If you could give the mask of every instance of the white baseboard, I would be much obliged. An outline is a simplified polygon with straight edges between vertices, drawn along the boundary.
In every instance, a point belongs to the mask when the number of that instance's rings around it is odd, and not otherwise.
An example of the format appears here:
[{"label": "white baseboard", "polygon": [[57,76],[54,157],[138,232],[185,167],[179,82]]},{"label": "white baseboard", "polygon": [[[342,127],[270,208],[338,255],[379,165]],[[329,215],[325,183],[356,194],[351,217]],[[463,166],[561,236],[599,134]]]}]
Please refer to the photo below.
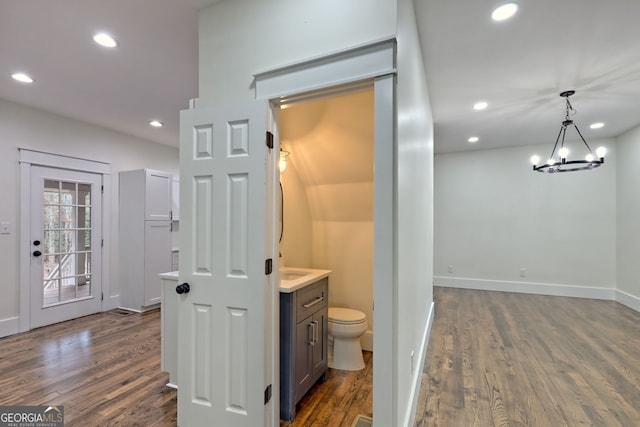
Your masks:
[{"label": "white baseboard", "polygon": [[523,293],[556,296],[609,300],[616,300],[616,289],[612,288],[592,287],[551,284],[506,281],[479,279],[438,276],[434,276],[434,286],[493,291]]},{"label": "white baseboard", "polygon": [[13,317],[9,318],[0,320],[0,338],[15,334],[19,332],[20,326],[19,317]]},{"label": "white baseboard", "polygon": [[640,298],[617,289],[615,295],[615,301],[628,307],[640,313]]},{"label": "white baseboard", "polygon": [[362,349],[364,350],[373,352],[373,331],[368,330],[361,336],[360,340]]},{"label": "white baseboard", "polygon": [[407,427],[412,427],[415,421],[416,411],[422,380],[423,365],[425,361],[430,334],[434,316],[434,302],[432,302],[430,308],[423,336],[420,350],[417,358],[414,362],[412,377],[411,392],[409,399],[409,404],[404,418],[406,421],[404,425]]}]

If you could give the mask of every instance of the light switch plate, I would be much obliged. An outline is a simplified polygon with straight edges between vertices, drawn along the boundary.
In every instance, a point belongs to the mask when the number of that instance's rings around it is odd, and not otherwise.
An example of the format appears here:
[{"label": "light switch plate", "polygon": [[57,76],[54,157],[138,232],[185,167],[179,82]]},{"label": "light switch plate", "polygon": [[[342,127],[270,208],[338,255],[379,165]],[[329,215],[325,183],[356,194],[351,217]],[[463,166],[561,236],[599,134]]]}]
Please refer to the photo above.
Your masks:
[{"label": "light switch plate", "polygon": [[11,232],[11,228],[10,223],[6,222],[0,222],[0,234],[10,234]]}]

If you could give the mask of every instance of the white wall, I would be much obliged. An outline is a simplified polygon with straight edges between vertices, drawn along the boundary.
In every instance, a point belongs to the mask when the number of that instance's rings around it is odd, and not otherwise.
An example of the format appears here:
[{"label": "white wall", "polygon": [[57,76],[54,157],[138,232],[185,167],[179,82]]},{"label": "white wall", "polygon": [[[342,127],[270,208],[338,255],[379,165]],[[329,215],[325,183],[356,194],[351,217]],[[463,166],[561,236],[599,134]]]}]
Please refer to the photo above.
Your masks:
[{"label": "white wall", "polygon": [[199,106],[208,106],[229,102],[253,99],[253,75],[259,72],[362,44],[394,35],[396,31],[396,0],[304,0],[225,0],[201,11],[199,20],[200,78],[199,94],[200,98]]},{"label": "white wall", "polygon": [[640,170],[637,165],[637,159],[640,159],[640,127],[636,127],[617,139],[617,220],[617,285],[618,289],[639,299],[640,299]]},{"label": "white wall", "polygon": [[[550,150],[550,145],[531,146],[435,155],[435,276],[446,283],[448,278],[462,278],[475,280],[506,281],[505,291],[521,282],[548,285],[566,285],[587,288],[616,288],[616,173],[618,158],[613,140],[589,141],[592,148],[604,144],[608,149],[605,165],[595,170],[551,175],[534,172],[528,160],[533,153],[543,154]],[[520,268],[526,269],[525,277],[520,276]],[[538,291],[544,294],[544,287],[539,287]],[[450,265],[453,273],[447,272]]]},{"label": "white wall", "polygon": [[397,150],[397,321],[396,328],[397,332],[395,368],[397,372],[397,413],[391,423],[381,425],[407,426],[412,424],[415,404],[417,399],[428,333],[432,317],[433,238],[433,122],[412,0],[400,0],[398,4]]},{"label": "white wall", "polygon": [[17,317],[19,304],[19,275],[18,232],[21,219],[19,209],[19,179],[18,148],[23,148],[111,163],[111,206],[109,212],[111,217],[110,252],[111,263],[110,270],[112,295],[117,295],[118,287],[118,184],[117,175],[119,171],[147,167],[176,173],[178,166],[178,149],[150,142],[95,126],[2,100],[0,100],[0,180],[3,184],[0,188],[0,221],[11,223],[13,232],[8,235],[0,235],[0,294],[0,335],[17,332],[1,321]]}]

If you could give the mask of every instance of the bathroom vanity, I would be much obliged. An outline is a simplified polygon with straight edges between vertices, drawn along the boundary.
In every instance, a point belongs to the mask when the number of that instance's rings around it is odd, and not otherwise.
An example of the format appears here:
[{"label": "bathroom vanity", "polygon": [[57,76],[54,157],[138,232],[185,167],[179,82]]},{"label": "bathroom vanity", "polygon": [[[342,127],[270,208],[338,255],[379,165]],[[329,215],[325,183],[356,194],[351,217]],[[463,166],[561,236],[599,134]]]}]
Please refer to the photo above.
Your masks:
[{"label": "bathroom vanity", "polygon": [[281,281],[280,292],[280,418],[289,422],[293,421],[296,413],[296,405],[318,379],[326,380],[328,372],[327,354],[328,334],[328,277],[330,270],[301,269],[297,268],[283,268],[280,272]]}]

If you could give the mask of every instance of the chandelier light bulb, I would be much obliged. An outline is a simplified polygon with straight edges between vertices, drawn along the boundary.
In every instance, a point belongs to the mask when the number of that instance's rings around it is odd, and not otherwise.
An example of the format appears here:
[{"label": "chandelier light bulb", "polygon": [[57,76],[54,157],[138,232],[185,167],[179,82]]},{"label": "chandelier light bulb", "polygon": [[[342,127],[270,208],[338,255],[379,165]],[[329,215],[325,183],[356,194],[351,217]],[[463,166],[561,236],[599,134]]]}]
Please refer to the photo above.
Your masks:
[{"label": "chandelier light bulb", "polygon": [[549,158],[547,162],[547,165],[553,165],[555,163],[553,159],[551,158]]},{"label": "chandelier light bulb", "polygon": [[606,154],[607,151],[606,148],[601,146],[602,147],[598,147],[596,151],[596,155],[600,158],[604,158]]},{"label": "chandelier light bulb", "polygon": [[562,147],[558,152],[558,153],[562,159],[566,159],[567,157],[569,152],[568,148],[564,147]]},{"label": "chandelier light bulb", "polygon": [[533,155],[530,159],[532,165],[534,165],[534,166],[538,164],[540,160],[540,157],[537,155]]},{"label": "chandelier light bulb", "polygon": [[591,162],[595,160],[595,156],[592,154],[590,153],[586,155],[585,160],[589,162]]}]

